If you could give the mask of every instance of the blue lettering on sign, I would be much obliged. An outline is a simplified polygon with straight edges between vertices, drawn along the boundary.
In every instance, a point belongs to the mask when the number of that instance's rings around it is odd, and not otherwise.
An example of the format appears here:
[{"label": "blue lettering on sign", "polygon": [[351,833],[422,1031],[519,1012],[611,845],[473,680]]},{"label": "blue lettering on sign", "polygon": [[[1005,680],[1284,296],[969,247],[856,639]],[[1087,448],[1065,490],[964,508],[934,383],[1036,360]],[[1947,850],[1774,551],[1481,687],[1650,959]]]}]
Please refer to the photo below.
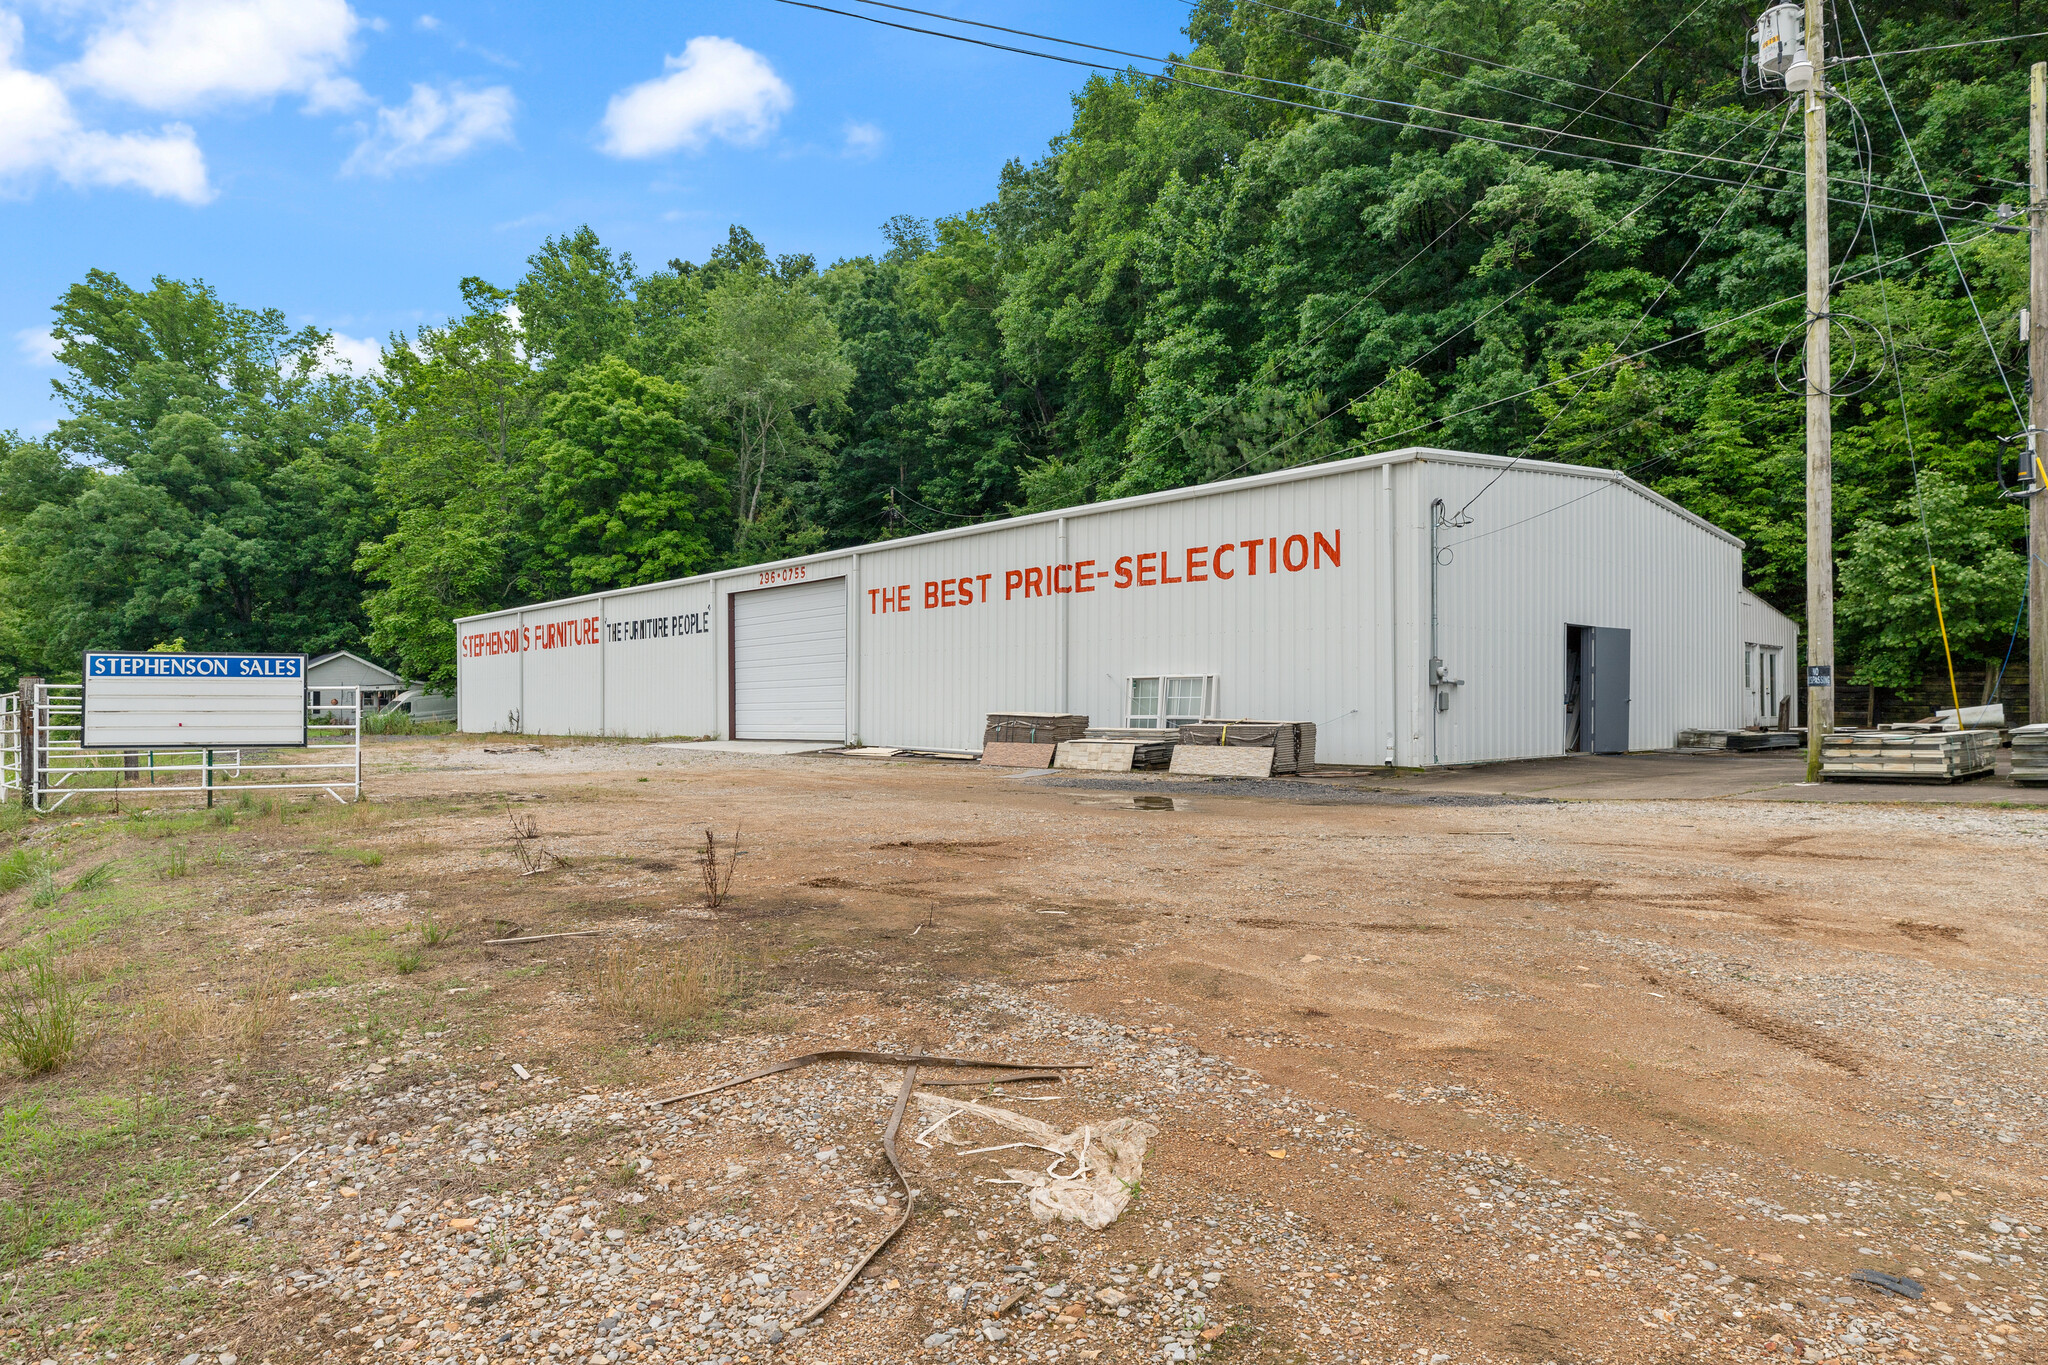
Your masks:
[{"label": "blue lettering on sign", "polygon": [[244,678],[302,679],[305,665],[303,656],[176,654],[151,652],[127,654],[93,653],[87,656],[86,676],[98,678],[147,677],[230,680]]}]

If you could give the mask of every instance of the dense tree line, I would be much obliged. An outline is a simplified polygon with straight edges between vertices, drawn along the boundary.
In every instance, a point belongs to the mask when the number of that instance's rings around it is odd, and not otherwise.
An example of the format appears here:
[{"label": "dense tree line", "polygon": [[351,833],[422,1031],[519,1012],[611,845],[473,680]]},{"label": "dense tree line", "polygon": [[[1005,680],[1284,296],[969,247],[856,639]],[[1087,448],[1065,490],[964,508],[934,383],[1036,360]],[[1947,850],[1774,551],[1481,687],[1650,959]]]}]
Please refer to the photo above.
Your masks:
[{"label": "dense tree line", "polygon": [[[68,419],[43,441],[0,436],[0,658],[7,671],[71,672],[84,646],[361,647],[421,679],[453,678],[452,615],[1404,445],[1426,444],[1616,467],[1746,539],[1749,583],[1795,616],[1803,613],[1802,180],[1798,117],[1783,93],[1744,88],[1751,4],[1692,0],[1200,0],[1178,81],[1131,73],[1093,78],[1075,95],[1073,123],[1036,162],[1003,166],[990,203],[934,222],[892,219],[881,253],[830,264],[770,251],[739,226],[702,264],[676,259],[648,272],[585,229],[544,241],[515,284],[465,279],[453,320],[391,339],[379,376],[335,371],[323,336],[224,302],[202,284],[89,275],[55,309]],[[1858,681],[1907,687],[1939,656],[1927,560],[1939,567],[1950,637],[1966,660],[1998,659],[2009,642],[2024,580],[2023,511],[2000,497],[1995,468],[2025,368],[2014,317],[2026,294],[2026,239],[2000,216],[2024,202],[2026,64],[2048,55],[2038,39],[1912,53],[1835,67],[1836,473],[1843,654]],[[2014,0],[1843,4],[1836,48],[1846,54],[1928,47],[2038,28]]]}]

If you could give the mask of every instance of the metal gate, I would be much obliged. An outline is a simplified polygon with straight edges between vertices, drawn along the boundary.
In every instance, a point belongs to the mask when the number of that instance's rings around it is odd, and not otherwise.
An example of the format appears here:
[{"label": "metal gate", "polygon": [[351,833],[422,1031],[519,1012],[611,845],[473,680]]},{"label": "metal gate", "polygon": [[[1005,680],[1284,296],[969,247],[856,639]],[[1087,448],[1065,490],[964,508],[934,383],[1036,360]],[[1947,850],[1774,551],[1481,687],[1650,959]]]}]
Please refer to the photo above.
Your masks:
[{"label": "metal gate", "polygon": [[[362,791],[360,687],[322,687],[322,703],[314,708],[308,696],[307,743],[303,749],[241,750],[188,749],[114,751],[82,748],[83,704],[80,684],[42,684],[28,704],[33,706],[33,738],[29,755],[12,754],[14,790],[26,790],[33,810],[49,814],[78,797],[111,799],[117,807],[122,798],[195,795],[210,808],[222,794],[237,796],[245,792],[322,792],[345,804],[360,799]],[[18,698],[9,697],[9,734],[19,749]]]},{"label": "metal gate", "polygon": [[0,805],[20,798],[21,790],[21,760],[20,749],[21,731],[19,703],[19,692],[0,694]]}]

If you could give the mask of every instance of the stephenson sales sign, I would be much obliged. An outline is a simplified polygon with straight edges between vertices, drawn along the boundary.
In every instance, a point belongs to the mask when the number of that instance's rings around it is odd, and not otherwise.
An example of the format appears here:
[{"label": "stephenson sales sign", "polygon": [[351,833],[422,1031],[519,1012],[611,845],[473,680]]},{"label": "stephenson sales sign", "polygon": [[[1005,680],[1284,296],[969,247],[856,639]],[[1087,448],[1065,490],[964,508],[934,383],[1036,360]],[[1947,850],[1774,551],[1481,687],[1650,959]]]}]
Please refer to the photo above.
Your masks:
[{"label": "stephenson sales sign", "polygon": [[306,743],[305,655],[301,654],[236,654],[92,651],[83,656],[83,747],[133,749],[269,747],[302,746]]}]

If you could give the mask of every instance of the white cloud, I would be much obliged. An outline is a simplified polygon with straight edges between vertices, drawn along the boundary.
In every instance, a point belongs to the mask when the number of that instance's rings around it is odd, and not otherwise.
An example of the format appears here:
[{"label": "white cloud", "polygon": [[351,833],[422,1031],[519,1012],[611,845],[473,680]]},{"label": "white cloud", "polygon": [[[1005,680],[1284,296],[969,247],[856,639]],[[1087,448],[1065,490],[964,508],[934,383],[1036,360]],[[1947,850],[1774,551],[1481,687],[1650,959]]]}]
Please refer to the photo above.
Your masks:
[{"label": "white cloud", "polygon": [[424,84],[414,84],[410,100],[399,108],[381,107],[377,112],[375,130],[369,131],[344,165],[344,173],[391,174],[395,171],[451,161],[486,143],[511,141],[516,101],[508,86],[494,86],[474,91],[455,83],[440,89]]},{"label": "white cloud", "polygon": [[331,332],[330,336],[332,364],[322,367],[331,372],[337,371],[344,365],[360,376],[367,376],[381,372],[382,343],[372,338],[355,338],[339,332]]},{"label": "white cloud", "polygon": [[339,73],[354,57],[354,38],[362,22],[347,0],[135,0],[89,37],[79,61],[66,73],[69,79],[99,93],[150,109],[181,110],[287,94],[304,95],[308,113],[354,108],[368,99],[358,84]]},{"label": "white cloud", "polygon": [[793,104],[793,94],[763,56],[727,38],[701,36],[691,39],[680,56],[665,58],[668,74],[624,90],[610,100],[603,122],[605,152],[627,158],[652,157],[684,147],[699,151],[713,136],[737,144],[756,142],[774,130],[780,118]]},{"label": "white cloud", "polygon": [[0,189],[24,194],[43,175],[52,174],[74,186],[130,187],[200,205],[213,197],[202,154],[190,127],[170,123],[155,133],[112,133],[83,127],[62,88],[50,77],[20,68],[14,63],[22,44],[23,28],[17,16],[0,10]]},{"label": "white cloud", "polygon": [[435,15],[422,13],[415,21],[415,27],[419,30],[425,32],[432,32],[437,30],[442,26],[440,20]]},{"label": "white cloud", "polygon": [[866,160],[879,155],[886,143],[886,134],[877,125],[870,123],[849,123],[844,132],[844,154],[850,158]]},{"label": "white cloud", "polygon": [[31,327],[15,332],[15,339],[19,350],[26,363],[35,368],[55,368],[58,343],[48,328]]}]

